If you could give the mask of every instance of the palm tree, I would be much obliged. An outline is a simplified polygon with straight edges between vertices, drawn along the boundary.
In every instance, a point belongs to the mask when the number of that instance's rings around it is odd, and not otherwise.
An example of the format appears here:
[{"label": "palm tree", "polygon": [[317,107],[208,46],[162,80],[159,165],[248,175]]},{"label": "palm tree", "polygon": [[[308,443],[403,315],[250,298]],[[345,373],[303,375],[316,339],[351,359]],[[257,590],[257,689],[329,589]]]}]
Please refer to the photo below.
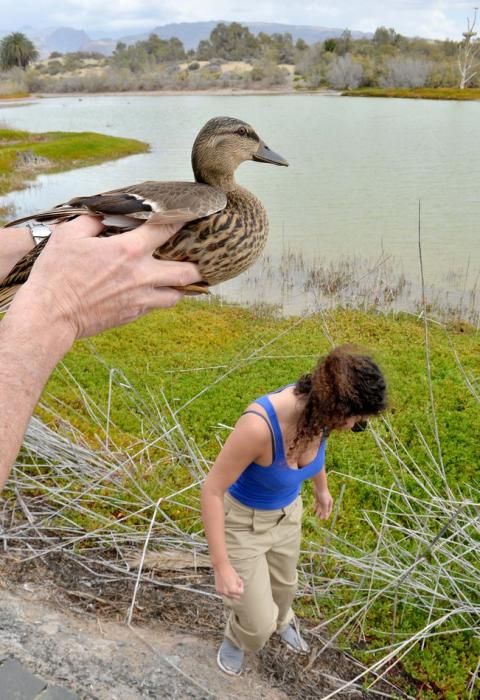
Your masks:
[{"label": "palm tree", "polygon": [[0,65],[3,70],[8,70],[15,67],[25,68],[29,63],[37,58],[39,54],[33,43],[23,33],[15,32],[4,37],[0,44]]}]

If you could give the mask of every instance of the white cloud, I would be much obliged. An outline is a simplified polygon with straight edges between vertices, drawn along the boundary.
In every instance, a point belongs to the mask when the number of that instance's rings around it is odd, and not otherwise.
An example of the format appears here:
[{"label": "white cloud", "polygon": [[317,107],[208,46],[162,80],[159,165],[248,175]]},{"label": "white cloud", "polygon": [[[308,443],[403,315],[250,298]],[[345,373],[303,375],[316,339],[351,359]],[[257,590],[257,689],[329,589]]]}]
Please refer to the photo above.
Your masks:
[{"label": "white cloud", "polygon": [[418,35],[434,38],[458,38],[466,25],[466,17],[473,12],[471,2],[462,0],[373,0],[338,0],[334,3],[329,0],[298,0],[294,3],[290,0],[182,0],[116,0],[110,3],[103,0],[64,0],[60,3],[53,3],[49,0],[24,0],[16,5],[7,0],[0,0],[0,9],[4,27],[15,29],[26,27],[70,26],[88,31],[112,31],[147,30],[157,25],[173,22],[200,21],[223,19],[227,20],[276,22],[336,27],[373,31],[381,25],[395,28],[399,32],[409,36]]}]

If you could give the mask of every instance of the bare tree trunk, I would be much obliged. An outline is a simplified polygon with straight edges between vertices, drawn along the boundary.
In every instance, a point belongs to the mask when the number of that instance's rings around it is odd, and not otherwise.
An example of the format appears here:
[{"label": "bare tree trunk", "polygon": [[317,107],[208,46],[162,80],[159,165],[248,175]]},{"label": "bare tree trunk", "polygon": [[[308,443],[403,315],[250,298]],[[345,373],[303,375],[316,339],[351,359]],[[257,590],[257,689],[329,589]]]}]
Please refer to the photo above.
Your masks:
[{"label": "bare tree trunk", "polygon": [[477,73],[476,67],[479,50],[479,43],[475,38],[477,33],[474,29],[476,24],[477,12],[478,8],[474,7],[474,16],[472,22],[467,17],[467,30],[463,34],[464,39],[460,44],[458,52],[458,66],[460,74],[460,79],[459,88],[464,89],[470,82]]}]

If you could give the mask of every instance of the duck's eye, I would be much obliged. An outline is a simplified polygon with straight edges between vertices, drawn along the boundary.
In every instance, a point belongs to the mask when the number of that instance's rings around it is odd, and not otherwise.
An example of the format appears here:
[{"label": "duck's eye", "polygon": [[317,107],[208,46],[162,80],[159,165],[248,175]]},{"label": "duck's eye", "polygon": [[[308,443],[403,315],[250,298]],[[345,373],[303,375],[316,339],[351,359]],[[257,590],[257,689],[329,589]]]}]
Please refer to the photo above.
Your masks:
[{"label": "duck's eye", "polygon": [[243,137],[247,135],[247,129],[244,127],[239,127],[237,130],[237,134]]}]

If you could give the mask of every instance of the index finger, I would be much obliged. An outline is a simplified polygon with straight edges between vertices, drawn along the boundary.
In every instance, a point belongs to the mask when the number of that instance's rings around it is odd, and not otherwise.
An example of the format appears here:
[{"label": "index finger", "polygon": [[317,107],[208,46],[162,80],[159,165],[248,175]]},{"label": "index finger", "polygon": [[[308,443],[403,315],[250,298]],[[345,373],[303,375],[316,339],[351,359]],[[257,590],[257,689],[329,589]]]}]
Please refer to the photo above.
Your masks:
[{"label": "index finger", "polygon": [[145,253],[152,253],[157,248],[162,245],[167,241],[184,226],[185,222],[180,222],[165,224],[155,224],[147,222],[131,231],[124,233],[122,237],[129,237],[132,242],[135,238],[139,242]]},{"label": "index finger", "polygon": [[86,215],[80,215],[69,221],[65,221],[61,223],[52,225],[54,227],[52,233],[52,240],[58,240],[62,237],[68,236],[70,240],[97,236],[104,228],[101,218],[95,216],[84,214]]}]

